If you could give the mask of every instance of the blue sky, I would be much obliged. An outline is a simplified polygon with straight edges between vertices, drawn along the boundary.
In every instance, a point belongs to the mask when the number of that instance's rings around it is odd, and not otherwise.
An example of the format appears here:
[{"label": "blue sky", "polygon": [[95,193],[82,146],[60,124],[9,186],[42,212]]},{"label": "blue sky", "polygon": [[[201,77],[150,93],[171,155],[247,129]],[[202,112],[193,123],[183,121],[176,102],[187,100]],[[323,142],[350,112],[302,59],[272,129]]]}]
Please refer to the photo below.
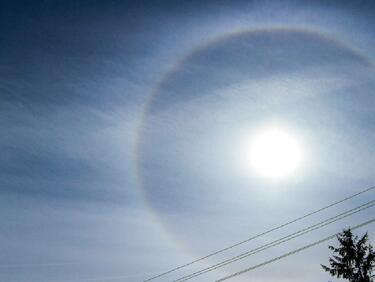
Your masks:
[{"label": "blue sky", "polygon": [[[354,193],[374,184],[375,146],[375,68],[374,3],[367,1],[164,1],[1,1],[0,8],[0,123],[2,129],[0,168],[0,282],[138,281],[243,239]],[[271,126],[285,129],[297,137],[303,148],[301,166],[289,178],[276,181],[260,177],[251,168],[246,157],[249,141],[260,130]],[[319,268],[329,255],[326,244],[234,279],[238,281],[327,281],[331,279]],[[210,281],[272,257],[371,218],[373,208],[352,217],[196,280]],[[373,191],[307,220],[160,280],[169,281],[197,267],[202,267],[243,251],[373,199]],[[375,236],[374,225],[358,230]]]}]

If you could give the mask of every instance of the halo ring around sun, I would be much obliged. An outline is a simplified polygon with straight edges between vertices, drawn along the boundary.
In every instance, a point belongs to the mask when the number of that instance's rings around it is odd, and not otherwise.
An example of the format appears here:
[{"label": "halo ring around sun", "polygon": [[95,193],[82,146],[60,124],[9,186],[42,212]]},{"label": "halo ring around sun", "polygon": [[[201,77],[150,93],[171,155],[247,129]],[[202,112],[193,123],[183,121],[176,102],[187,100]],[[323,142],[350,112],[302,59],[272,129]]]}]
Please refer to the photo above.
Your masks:
[{"label": "halo ring around sun", "polygon": [[329,42],[338,48],[346,51],[357,57],[367,65],[372,66],[372,61],[367,57],[352,48],[341,42],[336,40],[321,32],[316,30],[291,28],[277,28],[257,29],[245,29],[220,36],[208,42],[205,42],[192,50],[174,64],[169,72],[167,72],[157,85],[147,100],[144,107],[136,130],[135,159],[136,183],[137,181],[138,188],[147,207],[158,222],[162,229],[166,231],[167,234],[171,235],[163,222],[163,218],[159,215],[157,210],[153,207],[147,194],[146,187],[144,187],[144,179],[141,162],[142,150],[142,142],[145,134],[144,130],[148,121],[148,116],[155,103],[158,99],[164,85],[169,78],[180,69],[180,67],[194,55],[207,49],[216,44],[225,40],[246,34],[246,35],[250,36],[261,33],[274,32],[284,32],[299,33],[312,36]]}]

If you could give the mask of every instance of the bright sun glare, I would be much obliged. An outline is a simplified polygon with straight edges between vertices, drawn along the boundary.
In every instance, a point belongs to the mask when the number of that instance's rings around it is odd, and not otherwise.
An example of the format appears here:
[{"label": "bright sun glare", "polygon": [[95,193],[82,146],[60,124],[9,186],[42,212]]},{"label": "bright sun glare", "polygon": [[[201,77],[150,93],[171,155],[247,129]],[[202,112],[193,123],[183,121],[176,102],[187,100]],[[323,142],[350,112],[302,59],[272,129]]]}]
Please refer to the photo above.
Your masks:
[{"label": "bright sun glare", "polygon": [[296,169],[300,163],[301,155],[300,147],[296,139],[285,131],[280,129],[269,129],[258,134],[252,141],[250,149],[250,159],[252,167],[262,176],[272,178],[284,178],[291,175]]}]

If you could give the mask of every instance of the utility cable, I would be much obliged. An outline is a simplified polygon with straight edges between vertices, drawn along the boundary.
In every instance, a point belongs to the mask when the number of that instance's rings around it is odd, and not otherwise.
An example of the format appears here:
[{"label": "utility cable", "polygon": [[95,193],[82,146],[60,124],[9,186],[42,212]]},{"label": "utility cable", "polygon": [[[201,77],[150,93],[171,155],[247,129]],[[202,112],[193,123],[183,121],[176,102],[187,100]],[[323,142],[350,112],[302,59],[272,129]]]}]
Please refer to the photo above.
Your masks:
[{"label": "utility cable", "polygon": [[[332,239],[339,235],[342,232],[338,232],[338,233],[332,235],[324,238],[302,247],[289,252],[282,255],[266,261],[262,263],[252,266],[241,271],[239,271],[215,281],[216,282],[221,282],[232,278],[241,275],[245,273],[256,269],[272,263],[287,257],[293,255],[302,251],[318,245],[322,243]],[[350,229],[354,230],[372,223],[375,222],[375,218],[357,225]]]},{"label": "utility cable", "polygon": [[354,198],[362,194],[366,193],[375,189],[375,185],[359,192],[328,205],[300,217],[294,219],[278,226],[258,234],[239,242],[221,249],[213,252],[207,255],[194,260],[190,262],[174,268],[172,269],[151,277],[143,281],[145,282],[150,281],[155,279],[166,275],[175,271],[186,267],[203,260],[221,253],[255,239],[265,235],[289,225],[304,219],[308,217],[323,211],[344,202]]},{"label": "utility cable", "polygon": [[375,204],[375,199],[366,203],[337,215],[315,224],[302,229],[271,242],[246,252],[225,260],[216,264],[182,277],[172,281],[175,282],[180,282],[189,280],[193,278],[222,267],[255,254],[276,246],[301,236],[313,231],[324,227],[328,225],[350,216],[364,210],[373,207]]}]

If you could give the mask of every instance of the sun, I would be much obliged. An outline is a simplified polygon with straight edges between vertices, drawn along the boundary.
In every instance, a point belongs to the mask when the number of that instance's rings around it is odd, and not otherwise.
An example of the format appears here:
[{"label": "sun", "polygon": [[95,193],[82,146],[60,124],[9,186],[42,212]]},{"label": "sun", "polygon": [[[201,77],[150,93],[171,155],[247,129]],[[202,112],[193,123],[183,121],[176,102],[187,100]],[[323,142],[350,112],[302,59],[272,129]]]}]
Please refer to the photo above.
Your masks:
[{"label": "sun", "polygon": [[276,128],[272,128],[263,131],[254,136],[250,146],[249,156],[251,165],[256,172],[262,176],[277,179],[288,177],[296,170],[300,163],[301,159],[301,151],[300,146],[296,138],[283,129]]}]

